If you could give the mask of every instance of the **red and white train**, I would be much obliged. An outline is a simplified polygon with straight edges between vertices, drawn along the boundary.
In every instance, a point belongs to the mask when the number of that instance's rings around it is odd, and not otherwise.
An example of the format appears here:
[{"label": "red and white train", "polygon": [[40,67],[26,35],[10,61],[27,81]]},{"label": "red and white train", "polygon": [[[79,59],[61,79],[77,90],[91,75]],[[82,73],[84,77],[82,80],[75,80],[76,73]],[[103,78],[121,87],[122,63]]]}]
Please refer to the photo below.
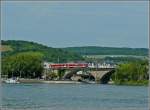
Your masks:
[{"label": "red and white train", "polygon": [[66,68],[87,68],[88,66],[88,64],[86,63],[59,63],[57,64],[49,64],[49,68],[55,69]]}]

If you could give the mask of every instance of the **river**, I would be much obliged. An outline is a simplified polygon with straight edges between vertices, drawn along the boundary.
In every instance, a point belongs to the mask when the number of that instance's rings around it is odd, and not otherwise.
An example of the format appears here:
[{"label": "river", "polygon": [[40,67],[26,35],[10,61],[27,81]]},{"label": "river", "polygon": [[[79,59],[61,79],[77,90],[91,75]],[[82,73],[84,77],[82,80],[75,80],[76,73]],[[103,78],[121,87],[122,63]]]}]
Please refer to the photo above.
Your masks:
[{"label": "river", "polygon": [[90,84],[2,84],[2,106],[4,110],[148,110],[148,87],[140,86],[120,86],[110,85]]}]

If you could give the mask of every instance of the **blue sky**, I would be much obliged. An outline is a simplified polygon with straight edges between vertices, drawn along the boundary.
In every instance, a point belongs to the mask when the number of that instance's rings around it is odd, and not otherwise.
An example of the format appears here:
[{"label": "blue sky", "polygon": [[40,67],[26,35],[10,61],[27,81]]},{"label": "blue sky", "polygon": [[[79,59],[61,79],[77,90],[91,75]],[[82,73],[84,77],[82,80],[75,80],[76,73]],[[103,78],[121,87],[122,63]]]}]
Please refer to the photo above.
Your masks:
[{"label": "blue sky", "polygon": [[133,47],[148,48],[148,2],[130,2],[132,1],[124,2],[101,2],[103,1],[95,2],[58,2],[51,1],[35,2],[31,1],[13,2],[8,1],[6,2],[2,2],[2,25],[1,23],[2,29],[2,39],[7,40],[22,40],[33,41],[47,45],[51,47],[61,47],[84,46],[96,46],[117,47]]}]

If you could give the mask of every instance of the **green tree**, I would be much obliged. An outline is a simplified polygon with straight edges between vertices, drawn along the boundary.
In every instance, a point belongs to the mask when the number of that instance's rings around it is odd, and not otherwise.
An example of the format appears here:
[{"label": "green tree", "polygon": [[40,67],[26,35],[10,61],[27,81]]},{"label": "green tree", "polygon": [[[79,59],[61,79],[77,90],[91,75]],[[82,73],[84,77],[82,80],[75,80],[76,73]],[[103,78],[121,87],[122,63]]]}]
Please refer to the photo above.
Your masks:
[{"label": "green tree", "polygon": [[116,67],[116,71],[115,73],[112,77],[112,79],[116,82],[114,83],[121,84],[125,84],[130,82],[133,83],[142,83],[140,84],[147,82],[148,84],[148,77],[149,79],[148,70],[148,62],[145,60],[141,61],[131,62],[127,63],[118,65],[117,69]]},{"label": "green tree", "polygon": [[2,59],[2,74],[7,75],[8,75],[8,77],[16,76],[19,77],[28,78],[32,78],[41,77],[43,70],[42,59],[42,55],[40,53],[34,52],[23,52],[25,53],[21,53]]}]

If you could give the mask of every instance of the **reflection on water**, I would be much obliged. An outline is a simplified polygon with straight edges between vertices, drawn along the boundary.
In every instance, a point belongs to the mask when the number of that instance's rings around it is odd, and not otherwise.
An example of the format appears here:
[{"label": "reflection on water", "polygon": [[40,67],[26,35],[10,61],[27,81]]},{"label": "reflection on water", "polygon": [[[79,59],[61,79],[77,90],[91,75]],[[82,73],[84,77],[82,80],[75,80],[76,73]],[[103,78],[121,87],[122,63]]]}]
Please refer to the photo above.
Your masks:
[{"label": "reflection on water", "polygon": [[3,109],[16,110],[16,109],[21,110],[74,110],[148,110],[148,96],[147,87],[137,86],[123,86],[107,85],[91,84],[93,85],[87,84],[2,84],[2,101]]}]

